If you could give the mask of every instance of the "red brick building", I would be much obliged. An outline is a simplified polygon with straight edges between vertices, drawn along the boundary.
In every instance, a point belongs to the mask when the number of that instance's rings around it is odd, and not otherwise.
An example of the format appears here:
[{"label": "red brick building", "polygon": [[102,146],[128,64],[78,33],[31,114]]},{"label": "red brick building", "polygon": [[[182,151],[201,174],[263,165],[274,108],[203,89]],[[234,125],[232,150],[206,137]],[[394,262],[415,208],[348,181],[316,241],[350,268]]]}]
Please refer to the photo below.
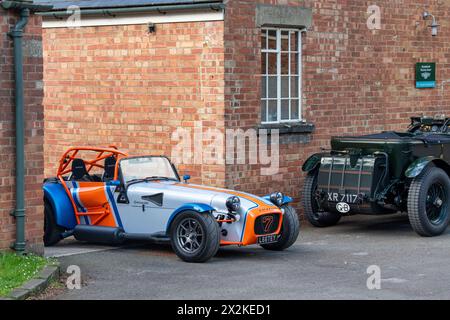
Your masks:
[{"label": "red brick building", "polygon": [[[171,155],[176,144],[173,134],[179,128],[194,128],[200,124],[203,129],[280,129],[280,169],[276,175],[261,175],[263,164],[199,163],[181,165],[181,171],[191,173],[194,182],[234,188],[258,194],[279,190],[293,196],[299,202],[302,182],[301,163],[312,153],[328,145],[331,135],[368,133],[382,130],[405,129],[412,115],[450,113],[450,2],[440,0],[385,0],[363,1],[327,0],[281,0],[177,1],[173,0],[99,1],[59,1],[41,0],[55,5],[55,11],[43,17],[45,99],[45,175],[54,175],[56,160],[68,145],[115,145],[131,153],[146,153]],[[424,90],[415,88],[415,66],[416,62],[437,62],[437,88]],[[440,25],[437,36],[431,36],[430,21],[423,21],[422,14],[426,10],[434,14]],[[227,157],[223,149],[221,159]]]},{"label": "red brick building", "polygon": [[[25,172],[25,220],[26,244],[28,249],[39,252],[43,252],[42,239],[43,223],[42,184],[44,169],[44,112],[42,103],[43,97],[43,80],[42,37],[41,18],[32,13],[24,30],[23,45],[24,92]],[[18,10],[7,10],[0,7],[0,104],[1,108],[0,119],[0,224],[0,249],[5,249],[10,247],[16,239],[16,218],[11,215],[14,211],[16,203],[15,176],[16,155],[15,136],[15,84],[13,50],[13,42],[8,34],[19,19]]]}]

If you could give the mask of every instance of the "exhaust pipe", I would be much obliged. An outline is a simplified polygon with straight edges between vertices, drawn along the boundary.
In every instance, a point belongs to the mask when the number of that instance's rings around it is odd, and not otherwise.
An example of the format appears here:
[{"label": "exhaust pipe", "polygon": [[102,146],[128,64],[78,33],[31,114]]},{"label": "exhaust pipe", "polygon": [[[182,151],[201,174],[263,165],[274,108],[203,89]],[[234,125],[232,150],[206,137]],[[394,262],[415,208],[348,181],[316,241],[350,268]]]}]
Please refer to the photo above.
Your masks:
[{"label": "exhaust pipe", "polygon": [[77,225],[73,231],[73,235],[75,239],[79,241],[96,243],[109,244],[120,244],[124,242],[125,238],[124,233],[120,228],[116,228],[99,226]]}]

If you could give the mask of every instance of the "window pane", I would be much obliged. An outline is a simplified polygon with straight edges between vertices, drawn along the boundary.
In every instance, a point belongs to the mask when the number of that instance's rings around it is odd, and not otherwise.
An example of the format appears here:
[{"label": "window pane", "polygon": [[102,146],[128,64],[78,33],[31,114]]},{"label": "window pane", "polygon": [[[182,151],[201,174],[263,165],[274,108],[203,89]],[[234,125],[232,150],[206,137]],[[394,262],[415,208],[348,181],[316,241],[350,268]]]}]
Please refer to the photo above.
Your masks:
[{"label": "window pane", "polygon": [[263,76],[261,79],[261,97],[263,98],[267,98],[267,77]]},{"label": "window pane", "polygon": [[268,49],[272,50],[276,50],[277,48],[277,31],[275,30],[269,30],[268,33]]},{"label": "window pane", "polygon": [[300,111],[300,95],[301,67],[299,42],[301,33],[297,31],[285,30],[275,30],[263,29],[261,32],[261,47],[263,51],[275,51],[273,52],[262,52],[261,57],[261,122],[273,122],[293,120],[299,120],[301,116]]},{"label": "window pane", "polygon": [[262,30],[261,41],[261,46],[262,50],[268,49],[267,48],[267,30]]},{"label": "window pane", "polygon": [[291,79],[291,98],[298,98],[299,88],[299,80],[298,82],[299,77],[297,76],[292,76]]},{"label": "window pane", "polygon": [[275,75],[277,74],[277,53],[268,53],[268,74]]},{"label": "window pane", "polygon": [[282,31],[281,34],[281,50],[284,51],[289,51],[289,31]]},{"label": "window pane", "polygon": [[277,98],[277,77],[275,76],[269,76],[268,79],[268,89],[269,93],[268,97],[271,98]]},{"label": "window pane", "polygon": [[262,122],[266,122],[267,120],[267,102],[264,100],[262,100],[261,103],[261,120]]},{"label": "window pane", "polygon": [[273,122],[277,121],[277,101],[275,100],[270,100],[269,102],[268,100],[269,116],[268,120],[269,122]]},{"label": "window pane", "polygon": [[282,100],[281,103],[281,120],[290,120],[289,115],[289,100]]},{"label": "window pane", "polygon": [[289,73],[289,54],[287,53],[282,53],[281,56],[281,74],[288,75]]},{"label": "window pane", "polygon": [[297,99],[293,99],[295,100],[291,100],[291,120],[299,120],[299,100]]},{"label": "window pane", "polygon": [[298,44],[299,36],[299,32],[295,31],[291,31],[291,52],[294,51],[298,51]]},{"label": "window pane", "polygon": [[291,74],[294,75],[298,75],[299,73],[299,64],[298,62],[299,58],[299,54],[297,53],[295,54],[291,54]]},{"label": "window pane", "polygon": [[289,80],[290,80],[289,76],[282,76],[281,79],[281,97],[284,98],[289,98]]},{"label": "window pane", "polygon": [[261,74],[266,74],[267,72],[267,58],[268,58],[266,53],[262,53],[261,62]]}]

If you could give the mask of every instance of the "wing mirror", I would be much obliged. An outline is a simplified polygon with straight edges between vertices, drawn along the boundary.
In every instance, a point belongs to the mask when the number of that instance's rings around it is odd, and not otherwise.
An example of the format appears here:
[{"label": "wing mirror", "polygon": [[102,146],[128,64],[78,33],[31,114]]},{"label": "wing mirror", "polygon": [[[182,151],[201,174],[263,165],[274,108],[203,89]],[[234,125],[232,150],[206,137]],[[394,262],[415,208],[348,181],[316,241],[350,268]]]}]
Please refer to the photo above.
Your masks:
[{"label": "wing mirror", "polygon": [[184,175],[183,178],[184,182],[187,183],[188,183],[188,182],[191,178],[191,176],[189,175]]}]

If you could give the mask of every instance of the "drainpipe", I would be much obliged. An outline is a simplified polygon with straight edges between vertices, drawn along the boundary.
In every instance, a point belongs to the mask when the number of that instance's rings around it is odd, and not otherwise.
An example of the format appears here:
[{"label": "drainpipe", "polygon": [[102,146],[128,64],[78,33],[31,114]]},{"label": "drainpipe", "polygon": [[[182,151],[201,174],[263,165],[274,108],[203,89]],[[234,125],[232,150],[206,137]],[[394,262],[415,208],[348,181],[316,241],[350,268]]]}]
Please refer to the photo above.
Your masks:
[{"label": "drainpipe", "polygon": [[26,244],[25,235],[25,201],[24,197],[25,189],[24,183],[25,171],[24,146],[24,95],[23,72],[23,59],[22,40],[25,26],[27,25],[30,14],[30,10],[26,8],[20,10],[20,19],[8,34],[13,40],[15,80],[15,100],[16,152],[16,206],[13,214],[16,219],[16,240],[13,245],[13,248],[20,253],[24,253]]}]

